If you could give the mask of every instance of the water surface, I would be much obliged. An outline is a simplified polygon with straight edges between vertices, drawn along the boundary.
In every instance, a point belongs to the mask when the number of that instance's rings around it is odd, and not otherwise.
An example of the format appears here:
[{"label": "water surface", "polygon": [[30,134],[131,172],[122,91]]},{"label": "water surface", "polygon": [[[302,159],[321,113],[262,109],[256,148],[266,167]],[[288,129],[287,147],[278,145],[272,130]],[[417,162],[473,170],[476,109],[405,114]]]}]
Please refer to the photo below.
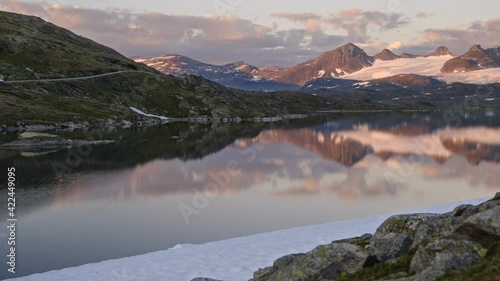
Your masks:
[{"label": "water surface", "polygon": [[[18,276],[167,249],[179,244],[206,242],[276,230],[399,211],[482,197],[491,196],[500,189],[500,119],[493,113],[475,112],[452,119],[442,113],[325,115],[282,123],[251,123],[216,125],[175,124],[143,129],[60,132],[64,136],[83,139],[90,138],[118,140],[116,144],[37,155],[0,150],[1,172],[14,165],[18,172]],[[1,202],[6,200],[5,175],[2,175]],[[6,244],[2,236],[1,255],[5,258]],[[2,135],[0,142],[10,141],[13,135]],[[1,222],[6,221],[6,211],[1,211]],[[2,270],[0,278],[12,277]]]}]

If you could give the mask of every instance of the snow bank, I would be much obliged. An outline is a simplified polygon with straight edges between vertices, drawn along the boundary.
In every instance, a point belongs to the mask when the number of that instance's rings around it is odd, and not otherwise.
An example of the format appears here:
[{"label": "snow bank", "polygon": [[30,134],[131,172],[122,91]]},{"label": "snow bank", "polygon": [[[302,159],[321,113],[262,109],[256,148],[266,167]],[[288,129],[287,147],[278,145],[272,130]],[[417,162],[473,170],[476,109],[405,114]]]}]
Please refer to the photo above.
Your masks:
[{"label": "snow bank", "polygon": [[372,67],[367,67],[354,73],[343,76],[340,78],[359,80],[367,80],[378,79],[403,74],[413,74],[429,76],[434,76],[438,75],[445,62],[454,57],[451,56],[442,56],[438,57],[430,57],[426,58],[422,57],[416,58],[402,58],[389,61],[376,60]]},{"label": "snow bank", "polygon": [[449,56],[409,58],[402,58],[389,61],[376,60],[372,67],[367,67],[357,72],[340,77],[341,78],[359,80],[363,81],[384,78],[402,74],[414,74],[434,77],[448,84],[458,82],[472,84],[481,84],[500,83],[500,68],[494,68],[467,72],[447,73],[441,73],[441,69],[447,61],[454,57]]},{"label": "snow bank", "polygon": [[138,114],[145,116],[154,118],[158,118],[166,122],[167,121],[169,121],[169,118],[164,116],[160,116],[156,115],[148,114],[140,110],[133,107],[129,107],[130,109]]},{"label": "snow bank", "polygon": [[[306,252],[321,244],[327,244],[334,240],[356,236],[366,233],[373,233],[376,229],[389,215],[355,219],[273,232],[198,245],[180,245],[168,250],[132,257],[92,264],[34,275],[10,280],[25,281],[122,281],[143,280],[188,281],[197,277],[206,277],[232,281],[247,280],[252,278],[253,272],[262,267],[270,266],[278,258],[293,253]],[[478,204],[488,199],[476,199],[465,202],[452,203],[419,210],[415,210],[405,213],[425,212],[444,213],[449,211],[461,204]]]},{"label": "snow bank", "polygon": [[435,77],[449,84],[457,82],[471,84],[483,84],[500,83],[500,68],[492,68],[488,69],[466,72],[452,73],[440,74]]}]

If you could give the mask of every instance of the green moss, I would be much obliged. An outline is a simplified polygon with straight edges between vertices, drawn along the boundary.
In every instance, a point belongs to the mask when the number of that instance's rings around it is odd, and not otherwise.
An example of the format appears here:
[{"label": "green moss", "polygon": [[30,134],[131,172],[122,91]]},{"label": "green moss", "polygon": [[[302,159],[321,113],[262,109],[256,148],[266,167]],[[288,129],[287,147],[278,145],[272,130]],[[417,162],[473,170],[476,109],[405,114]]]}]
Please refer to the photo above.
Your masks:
[{"label": "green moss", "polygon": [[292,273],[292,277],[296,278],[300,278],[306,275],[297,267],[293,269]]},{"label": "green moss", "polygon": [[329,245],[323,245],[325,246],[320,246],[316,248],[315,253],[315,255],[319,257],[324,258],[326,257],[326,253],[328,246]]}]

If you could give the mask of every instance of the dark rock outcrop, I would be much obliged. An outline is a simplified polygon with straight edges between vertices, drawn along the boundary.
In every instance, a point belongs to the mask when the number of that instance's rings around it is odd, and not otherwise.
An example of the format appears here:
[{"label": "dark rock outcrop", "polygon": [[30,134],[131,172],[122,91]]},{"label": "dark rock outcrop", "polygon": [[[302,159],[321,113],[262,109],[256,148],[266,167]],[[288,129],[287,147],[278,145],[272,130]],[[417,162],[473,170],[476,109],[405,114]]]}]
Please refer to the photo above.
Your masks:
[{"label": "dark rock outcrop", "polygon": [[477,70],[500,67],[500,47],[497,47],[489,49],[484,49],[479,45],[473,45],[464,55],[456,57],[446,62],[440,72],[446,73],[459,72],[467,72]]},{"label": "dark rock outcrop", "polygon": [[290,83],[302,86],[307,82],[317,78],[338,77],[361,70],[363,68],[372,66],[374,59],[368,55],[360,48],[353,44],[349,43],[329,52],[324,53],[317,58],[300,64],[282,71],[279,71],[261,74],[266,78],[285,83]]},{"label": "dark rock outcrop", "polygon": [[437,79],[431,77],[413,74],[402,74],[398,75],[374,80],[368,80],[369,84],[374,85],[386,84],[397,85],[404,87],[415,87],[421,89],[432,88],[436,88],[445,86],[445,83]]}]

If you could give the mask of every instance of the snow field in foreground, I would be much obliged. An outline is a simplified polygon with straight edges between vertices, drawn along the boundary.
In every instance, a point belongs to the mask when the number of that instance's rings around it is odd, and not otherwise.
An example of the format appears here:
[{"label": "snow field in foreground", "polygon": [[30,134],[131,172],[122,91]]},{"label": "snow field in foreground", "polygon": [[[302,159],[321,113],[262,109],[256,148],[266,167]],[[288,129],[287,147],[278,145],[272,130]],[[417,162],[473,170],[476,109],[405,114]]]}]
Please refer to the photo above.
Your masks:
[{"label": "snow field in foreground", "polygon": [[[374,233],[375,229],[391,215],[378,216],[333,222],[320,225],[302,227],[225,240],[199,245],[179,245],[171,249],[137,256],[108,261],[23,277],[10,280],[25,281],[140,281],[152,280],[159,281],[188,281],[197,277],[205,277],[231,281],[249,280],[257,269],[272,265],[275,260],[285,255],[310,251],[318,245],[327,244],[335,240],[357,236],[367,233]],[[402,213],[417,213],[421,212],[444,213],[452,210],[457,206],[463,204],[479,204],[489,198],[446,204]]]}]

